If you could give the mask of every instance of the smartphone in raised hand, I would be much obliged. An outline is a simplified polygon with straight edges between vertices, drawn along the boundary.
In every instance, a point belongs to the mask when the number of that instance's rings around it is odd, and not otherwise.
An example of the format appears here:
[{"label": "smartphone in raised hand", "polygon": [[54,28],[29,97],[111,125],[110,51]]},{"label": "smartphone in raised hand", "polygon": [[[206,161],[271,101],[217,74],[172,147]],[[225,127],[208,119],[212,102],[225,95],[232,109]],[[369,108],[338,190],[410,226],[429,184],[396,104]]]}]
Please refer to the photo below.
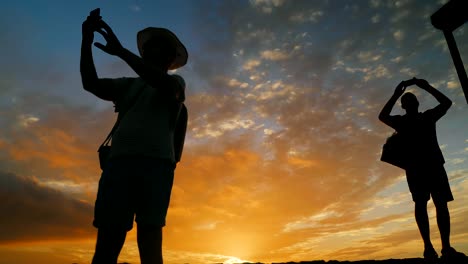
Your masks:
[{"label": "smartphone in raised hand", "polygon": [[89,15],[89,17],[94,19],[98,20],[102,18],[100,15],[100,8],[95,8],[97,9],[92,10]]}]

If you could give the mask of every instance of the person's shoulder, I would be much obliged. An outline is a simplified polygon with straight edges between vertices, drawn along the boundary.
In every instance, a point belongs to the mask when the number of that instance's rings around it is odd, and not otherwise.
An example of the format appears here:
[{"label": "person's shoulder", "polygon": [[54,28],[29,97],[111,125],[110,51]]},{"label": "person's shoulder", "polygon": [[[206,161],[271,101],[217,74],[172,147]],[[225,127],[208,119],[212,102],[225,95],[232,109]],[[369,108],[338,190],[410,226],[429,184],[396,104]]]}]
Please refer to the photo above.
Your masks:
[{"label": "person's shoulder", "polygon": [[406,114],[404,115],[395,115],[391,116],[392,123],[396,126],[400,126],[406,124],[408,122],[408,118]]},{"label": "person's shoulder", "polygon": [[390,116],[393,120],[401,120],[406,118],[406,115],[394,115]]},{"label": "person's shoulder", "polygon": [[181,75],[177,74],[173,74],[169,75],[171,78],[178,82],[181,86],[185,86],[185,81],[183,77]]},{"label": "person's shoulder", "polygon": [[442,106],[443,105],[438,105],[437,107],[427,110],[423,113],[422,112],[423,119],[426,122],[434,123],[434,124],[443,116],[447,113],[447,109]]},{"label": "person's shoulder", "polygon": [[145,82],[139,77],[122,77],[120,78],[123,82],[127,82],[128,85],[133,85],[137,83],[141,83]]},{"label": "person's shoulder", "polygon": [[170,76],[172,80],[173,84],[171,85],[175,94],[176,100],[180,102],[184,102],[185,100],[185,91],[186,85],[185,81],[182,76],[181,76],[177,74],[172,74]]},{"label": "person's shoulder", "polygon": [[109,78],[105,78],[108,79],[118,82],[130,82],[136,80],[134,79],[139,79],[136,77],[132,77],[122,76],[124,77]]},{"label": "person's shoulder", "polygon": [[420,113],[416,114],[406,114],[398,116],[401,117],[398,119],[407,124],[408,123],[415,122],[415,120],[418,120],[422,114],[423,113]]},{"label": "person's shoulder", "polygon": [[120,84],[122,94],[123,93],[127,93],[133,90],[134,90],[134,88],[142,84],[140,78],[136,77],[121,77],[117,79]]},{"label": "person's shoulder", "polygon": [[135,83],[135,81],[139,78],[131,77],[119,77],[117,78],[113,78],[112,81],[115,85],[117,89],[125,91],[132,87]]},{"label": "person's shoulder", "polygon": [[[185,86],[185,82],[184,80],[180,75],[174,74],[164,74],[159,78],[158,82],[158,86],[163,86],[168,87],[168,86],[172,87],[181,86],[181,84],[184,84]],[[135,81],[135,83],[142,84],[146,84],[150,85],[147,82],[140,77],[137,77],[132,79],[136,80]]]},{"label": "person's shoulder", "polygon": [[113,78],[99,78],[99,81],[103,82],[107,82],[118,85],[121,84],[127,84],[133,82],[133,81],[138,78],[132,77],[117,77]]},{"label": "person's shoulder", "polygon": [[185,88],[185,80],[180,75],[176,74],[168,74],[166,80],[167,84],[175,88]]}]

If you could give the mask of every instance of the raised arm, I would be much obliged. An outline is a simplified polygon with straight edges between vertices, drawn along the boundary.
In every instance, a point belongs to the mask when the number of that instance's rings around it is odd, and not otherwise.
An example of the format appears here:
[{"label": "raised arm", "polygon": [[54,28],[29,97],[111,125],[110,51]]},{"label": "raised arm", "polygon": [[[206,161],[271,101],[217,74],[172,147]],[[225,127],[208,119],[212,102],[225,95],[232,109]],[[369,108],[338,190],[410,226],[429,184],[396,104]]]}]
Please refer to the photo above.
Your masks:
[{"label": "raised arm", "polygon": [[122,46],[120,42],[109,25],[102,20],[98,21],[98,27],[99,27],[96,31],[100,33],[105,39],[107,43],[104,45],[100,43],[95,43],[95,46],[99,48],[105,52],[111,55],[117,56],[123,60],[144,80],[151,86],[155,88],[160,87],[159,83],[167,81],[168,74],[164,69],[160,69],[151,65],[145,64],[143,59]]},{"label": "raised arm", "polygon": [[91,17],[87,16],[89,17],[83,22],[82,27],[82,42],[81,47],[80,70],[83,88],[87,91],[104,100],[111,101],[115,99],[115,91],[113,91],[113,88],[109,79],[99,79],[96,70],[93,59],[92,50],[92,44],[94,40],[94,32],[96,28],[96,18]]},{"label": "raised arm", "polygon": [[379,120],[388,125],[391,126],[391,118],[390,114],[395,104],[398,99],[404,92],[406,88],[406,81],[401,81],[397,86],[394,93],[388,101],[384,106],[379,115]]},{"label": "raised arm", "polygon": [[439,108],[444,111],[446,111],[451,107],[452,103],[452,101],[446,96],[441,92],[436,89],[429,84],[426,80],[422,79],[416,79],[415,84],[422,89],[426,91],[435,97],[438,102],[440,103],[438,107]]},{"label": "raised arm", "polygon": [[81,47],[80,70],[83,88],[88,91],[92,91],[97,86],[98,78],[92,55],[92,45],[94,38],[93,21],[89,17],[82,23],[82,40]]}]

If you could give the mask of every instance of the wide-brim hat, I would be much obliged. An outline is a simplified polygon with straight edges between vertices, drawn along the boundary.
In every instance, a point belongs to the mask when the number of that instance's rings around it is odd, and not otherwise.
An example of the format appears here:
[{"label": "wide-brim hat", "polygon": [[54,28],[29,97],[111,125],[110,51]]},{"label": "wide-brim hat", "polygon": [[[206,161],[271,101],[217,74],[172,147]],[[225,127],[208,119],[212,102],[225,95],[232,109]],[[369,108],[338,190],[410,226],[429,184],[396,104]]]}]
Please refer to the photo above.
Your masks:
[{"label": "wide-brim hat", "polygon": [[151,39],[155,38],[155,39],[159,38],[164,39],[168,38],[173,40],[173,43],[175,43],[176,55],[174,60],[168,69],[173,70],[179,68],[183,66],[187,63],[188,57],[188,53],[185,47],[175,34],[169,30],[165,28],[148,27],[142,30],[137,33],[137,44],[139,52],[142,57],[143,53],[143,47],[146,42]]}]

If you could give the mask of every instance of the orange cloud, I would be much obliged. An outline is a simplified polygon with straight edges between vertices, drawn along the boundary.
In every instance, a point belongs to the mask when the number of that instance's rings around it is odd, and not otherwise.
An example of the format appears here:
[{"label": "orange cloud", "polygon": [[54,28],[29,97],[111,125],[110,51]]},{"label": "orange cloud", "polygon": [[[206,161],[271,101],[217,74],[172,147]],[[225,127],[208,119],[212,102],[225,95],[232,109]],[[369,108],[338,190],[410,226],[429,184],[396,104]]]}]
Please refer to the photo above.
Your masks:
[{"label": "orange cloud", "polygon": [[42,186],[32,179],[0,171],[0,197],[3,202],[0,205],[0,244],[8,243],[18,241],[28,241],[67,238],[78,238],[89,237],[95,233],[91,225],[92,217],[92,205],[69,197],[63,193],[48,187]]},{"label": "orange cloud", "polygon": [[297,157],[288,157],[288,163],[294,166],[305,168],[313,166],[317,166],[319,165],[317,161],[311,160],[302,159]]}]

